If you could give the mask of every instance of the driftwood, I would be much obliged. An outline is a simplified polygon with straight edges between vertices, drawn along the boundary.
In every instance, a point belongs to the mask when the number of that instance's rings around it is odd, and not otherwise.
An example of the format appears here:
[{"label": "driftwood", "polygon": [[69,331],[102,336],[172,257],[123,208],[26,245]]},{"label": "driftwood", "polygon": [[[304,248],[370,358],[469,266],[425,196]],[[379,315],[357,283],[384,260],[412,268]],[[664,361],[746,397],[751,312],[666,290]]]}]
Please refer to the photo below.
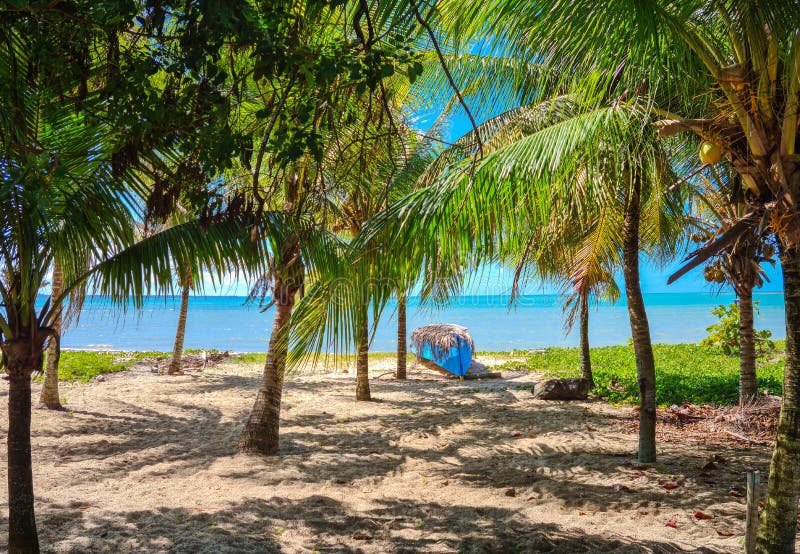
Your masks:
[{"label": "driftwood", "polygon": [[502,378],[501,372],[487,372],[480,373],[468,373],[462,377],[465,380],[470,380],[493,379],[497,379]]}]

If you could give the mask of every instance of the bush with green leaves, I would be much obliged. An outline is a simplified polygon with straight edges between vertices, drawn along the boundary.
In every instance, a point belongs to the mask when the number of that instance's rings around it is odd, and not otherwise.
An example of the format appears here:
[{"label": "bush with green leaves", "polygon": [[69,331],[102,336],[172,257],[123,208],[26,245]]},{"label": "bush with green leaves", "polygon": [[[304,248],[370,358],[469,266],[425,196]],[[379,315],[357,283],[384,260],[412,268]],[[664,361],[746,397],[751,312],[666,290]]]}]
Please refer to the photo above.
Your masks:
[{"label": "bush with green leaves", "polygon": [[[712,313],[719,318],[718,322],[708,327],[709,336],[701,341],[702,346],[721,349],[726,355],[738,355],[740,347],[739,338],[740,307],[737,301],[727,306],[721,305],[712,309]],[[775,344],[773,340],[771,330],[755,330],[756,353],[761,357],[775,350]],[[754,310],[758,312],[758,302],[754,302]]]}]

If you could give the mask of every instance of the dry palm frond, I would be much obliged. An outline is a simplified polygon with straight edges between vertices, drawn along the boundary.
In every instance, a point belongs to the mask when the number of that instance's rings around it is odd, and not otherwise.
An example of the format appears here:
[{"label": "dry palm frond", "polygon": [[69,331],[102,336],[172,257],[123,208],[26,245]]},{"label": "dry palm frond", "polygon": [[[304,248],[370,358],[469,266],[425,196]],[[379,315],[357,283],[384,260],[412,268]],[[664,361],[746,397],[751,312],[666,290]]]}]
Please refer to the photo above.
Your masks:
[{"label": "dry palm frond", "polygon": [[411,346],[418,352],[422,352],[426,343],[431,345],[435,355],[438,357],[440,353],[445,353],[451,348],[457,348],[459,345],[459,339],[469,345],[470,349],[474,351],[474,342],[466,327],[453,324],[432,324],[415,329],[412,333],[411,338]]}]

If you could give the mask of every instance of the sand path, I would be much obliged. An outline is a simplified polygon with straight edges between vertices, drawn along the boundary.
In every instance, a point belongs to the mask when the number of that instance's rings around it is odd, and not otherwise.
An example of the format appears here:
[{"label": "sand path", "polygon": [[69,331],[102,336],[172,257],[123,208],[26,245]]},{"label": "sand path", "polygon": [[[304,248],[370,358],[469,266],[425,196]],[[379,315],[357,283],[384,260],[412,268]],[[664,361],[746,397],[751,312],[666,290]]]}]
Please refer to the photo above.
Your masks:
[{"label": "sand path", "polygon": [[[355,403],[353,372],[297,377],[286,384],[282,429],[282,454],[272,459],[234,455],[238,434],[258,386],[260,367],[226,364],[172,379],[142,370],[113,375],[105,381],[63,387],[69,412],[33,411],[34,473],[40,536],[45,552],[174,552],[178,553],[277,552],[740,552],[744,500],[729,494],[731,485],[743,483],[745,468],[767,469],[769,449],[735,450],[693,443],[661,444],[659,467],[644,470],[631,465],[637,437],[622,431],[619,423],[631,410],[597,402],[559,403],[533,400],[528,389],[535,375],[509,372],[503,380],[462,382],[445,381],[429,373],[413,372],[408,383],[385,378],[372,381],[374,403]],[[729,461],[711,472],[698,469],[714,453]],[[0,420],[5,434],[7,384],[0,381]],[[374,374],[384,373],[393,360],[373,364]],[[6,478],[0,475],[0,499],[6,499]],[[697,510],[713,515],[711,520],[694,519]],[[8,530],[0,522],[0,551]],[[669,481],[681,485],[672,491],[662,487]],[[613,484],[625,484],[631,491],[615,491]],[[673,517],[678,529],[664,526]],[[6,463],[3,447],[0,474]]]}]

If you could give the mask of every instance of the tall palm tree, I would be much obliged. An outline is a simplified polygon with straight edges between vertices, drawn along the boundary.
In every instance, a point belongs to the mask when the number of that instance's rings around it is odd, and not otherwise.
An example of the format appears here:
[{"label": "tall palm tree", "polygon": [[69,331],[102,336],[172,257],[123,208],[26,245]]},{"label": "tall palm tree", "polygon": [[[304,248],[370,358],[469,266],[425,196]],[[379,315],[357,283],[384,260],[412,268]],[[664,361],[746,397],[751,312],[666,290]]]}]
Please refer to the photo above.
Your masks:
[{"label": "tall palm tree", "polygon": [[173,348],[173,354],[167,372],[168,375],[178,375],[182,374],[182,358],[190,294],[192,290],[192,278],[190,272],[180,267],[178,275],[178,284],[181,290],[181,300],[175,338]]},{"label": "tall palm tree", "polygon": [[[71,179],[53,179],[48,183],[27,180],[23,189],[16,187],[23,175],[11,162],[0,183],[0,197],[7,208],[0,216],[2,263],[0,290],[3,300],[3,310],[0,314],[0,344],[3,365],[9,375],[9,548],[15,552],[38,551],[34,518],[30,436],[31,376],[42,370],[45,342],[49,339],[55,343],[55,360],[59,357],[59,335],[53,324],[60,316],[60,305],[66,295],[83,286],[91,278],[97,291],[119,301],[128,298],[140,299],[150,290],[171,290],[171,273],[163,269],[169,267],[169,258],[176,250],[193,259],[191,269],[193,276],[219,263],[217,272],[229,266],[232,258],[257,264],[258,256],[247,251],[259,250],[235,224],[215,224],[204,230],[195,220],[136,242],[132,215],[124,200],[130,191],[114,186],[112,179],[99,181],[100,168],[84,159],[70,168]],[[62,259],[63,290],[57,299],[37,309],[36,297],[54,257]],[[87,270],[83,264],[73,262],[67,253],[90,247],[98,262]],[[76,183],[81,168],[94,171]]]},{"label": "tall palm tree", "polygon": [[275,306],[274,321],[261,385],[257,393],[255,402],[239,437],[238,448],[240,452],[256,453],[270,455],[277,453],[279,445],[280,415],[283,385],[288,347],[288,337],[291,327],[291,317],[297,294],[303,287],[305,278],[304,245],[297,232],[290,229],[288,233],[279,235],[272,242],[268,273],[261,277],[260,284],[262,295],[269,291],[272,297],[271,303]]},{"label": "tall palm tree", "polygon": [[[84,290],[80,288],[72,290],[68,295],[64,295],[64,275],[62,265],[58,258],[53,258],[50,301],[54,311],[52,327],[57,336],[61,337],[64,330],[70,326],[76,324],[85,300]],[[51,410],[64,410],[60,399],[58,381],[58,372],[60,360],[60,350],[57,340],[51,338],[48,342],[46,362],[40,399],[40,405]],[[89,254],[87,250],[71,252],[71,258],[76,261],[82,256]],[[87,258],[79,262],[87,271],[91,266],[91,260]]]},{"label": "tall palm tree", "polygon": [[436,16],[450,32],[468,38],[482,35],[489,42],[526,59],[537,59],[552,70],[548,74],[587,93],[605,95],[609,84],[621,84],[620,93],[647,90],[663,118],[659,125],[663,135],[693,135],[714,144],[730,162],[745,184],[748,213],[727,233],[694,257],[696,266],[752,227],[766,222],[777,237],[784,280],[787,327],[787,364],[782,409],[771,467],[766,506],[759,530],[758,552],[791,552],[794,546],[800,476],[796,470],[800,460],[800,360],[800,242],[797,205],[800,194],[800,166],[797,162],[800,93],[800,11],[796,1],[768,0],[763,1],[729,0],[711,5],[691,0],[672,1],[606,2],[599,0],[560,0],[556,2],[496,2],[446,0],[436,5]]},{"label": "tall palm tree", "polygon": [[[177,283],[181,291],[180,303],[172,356],[167,371],[167,375],[182,375],[182,361],[186,327],[190,295],[193,289],[192,275],[188,264],[179,260],[174,260]],[[173,226],[190,218],[185,202],[176,205],[174,213],[169,216],[166,222],[166,226]],[[202,176],[203,172],[199,172],[198,176]]]},{"label": "tall palm tree", "polygon": [[[378,288],[382,290],[378,297],[388,294],[395,295],[398,305],[397,377],[405,379],[406,333],[406,297],[419,279],[413,262],[386,254],[392,244],[386,243],[359,251],[357,236],[368,221],[392,202],[406,195],[417,186],[418,177],[427,169],[433,160],[432,145],[439,131],[436,123],[427,136],[421,137],[410,127],[408,115],[401,104],[404,94],[404,75],[387,82],[380,92],[356,97],[357,109],[344,117],[328,148],[327,158],[334,161],[323,167],[326,182],[330,184],[327,197],[332,230],[345,234],[353,246],[348,254],[354,261],[347,268],[347,277],[358,291],[350,297],[357,327],[353,334],[356,357],[356,399],[363,402],[372,399],[369,384],[369,351],[371,339],[370,318],[377,322],[383,305],[381,300],[370,309],[371,298]],[[337,345],[348,349],[352,345]]]},{"label": "tall palm tree", "polygon": [[[750,232],[743,234],[707,261],[704,272],[706,280],[719,283],[728,283],[733,289],[738,299],[739,311],[739,347],[740,367],[739,404],[751,403],[758,393],[756,369],[756,343],[754,321],[753,291],[764,283],[767,277],[761,263],[774,263],[775,248],[765,233],[757,228],[751,228]],[[706,246],[731,229],[745,214],[747,207],[742,203],[730,204],[731,195],[741,194],[741,180],[730,168],[712,168],[704,175],[700,175],[697,181],[698,215],[701,219],[694,237]]]},{"label": "tall palm tree", "polygon": [[[594,386],[589,336],[590,303],[601,298],[617,301],[621,294],[614,278],[614,272],[621,269],[620,251],[614,247],[615,242],[614,235],[619,233],[621,228],[621,217],[618,210],[607,209],[594,213],[583,212],[568,200],[557,207],[553,206],[551,220],[545,224],[533,227],[528,231],[529,237],[520,252],[518,243],[506,242],[513,249],[503,260],[514,268],[514,278],[511,297],[512,302],[519,293],[521,281],[535,279],[552,283],[561,289],[564,300],[563,312],[565,316],[564,327],[566,334],[572,330],[577,319],[579,323],[579,364],[582,377]],[[672,240],[672,233],[665,237],[655,233],[657,241]],[[662,245],[657,242],[648,246],[656,250]],[[653,221],[647,220],[646,225],[652,225]]]},{"label": "tall palm tree", "polygon": [[[484,158],[475,163],[472,155],[477,141],[471,134],[462,138],[440,158],[426,179],[442,183],[428,189],[429,199],[411,199],[421,212],[420,226],[435,220],[444,221],[459,250],[464,243],[479,243],[486,256],[506,252],[518,257],[517,276],[526,263],[546,277],[557,275],[571,283],[581,306],[580,296],[608,281],[615,267],[623,268],[640,388],[640,461],[655,460],[655,369],[647,317],[638,277],[640,249],[667,258],[675,254],[680,242],[682,211],[677,189],[668,190],[675,177],[653,129],[647,129],[647,122],[652,120],[646,105],[636,99],[597,107],[585,106],[578,95],[564,95],[501,113],[479,127]],[[412,235],[424,232],[412,222],[408,232]],[[588,324],[588,310],[584,310],[584,330]],[[531,246],[536,244],[546,245],[540,252]],[[583,364],[589,376],[588,356]]]},{"label": "tall palm tree", "polygon": [[[243,215],[237,220],[211,208],[201,220],[197,219],[137,241],[134,224],[161,212],[175,192],[141,179],[145,158],[150,162],[178,157],[177,152],[214,143],[217,151],[205,150],[205,161],[210,165],[230,152],[221,139],[230,137],[224,122],[227,104],[207,78],[207,71],[216,69],[212,59],[187,56],[179,49],[160,48],[158,32],[145,42],[133,37],[150,24],[164,31],[156,10],[130,24],[145,6],[132,2],[124,6],[79,1],[63,4],[2,6],[0,14],[0,115],[0,318],[0,364],[9,376],[8,440],[9,552],[39,553],[34,507],[31,447],[31,376],[42,371],[45,344],[50,341],[55,362],[60,352],[59,322],[64,298],[79,298],[87,286],[121,304],[131,297],[139,305],[146,294],[172,291],[170,260],[177,253],[191,261],[190,270],[195,279],[206,267],[219,277],[232,262],[259,265],[264,251],[240,226],[250,220]],[[183,17],[169,17],[169,40],[202,48],[227,35],[231,25],[197,17],[187,27]],[[40,307],[36,297],[56,259],[64,280],[61,293]],[[188,179],[176,191],[193,186]],[[198,183],[193,190],[201,193],[205,183]],[[231,8],[240,13],[241,4]]]},{"label": "tall palm tree", "polygon": [[397,297],[397,344],[396,348],[397,356],[395,378],[404,381],[407,377],[407,297],[404,291],[398,290]]}]

